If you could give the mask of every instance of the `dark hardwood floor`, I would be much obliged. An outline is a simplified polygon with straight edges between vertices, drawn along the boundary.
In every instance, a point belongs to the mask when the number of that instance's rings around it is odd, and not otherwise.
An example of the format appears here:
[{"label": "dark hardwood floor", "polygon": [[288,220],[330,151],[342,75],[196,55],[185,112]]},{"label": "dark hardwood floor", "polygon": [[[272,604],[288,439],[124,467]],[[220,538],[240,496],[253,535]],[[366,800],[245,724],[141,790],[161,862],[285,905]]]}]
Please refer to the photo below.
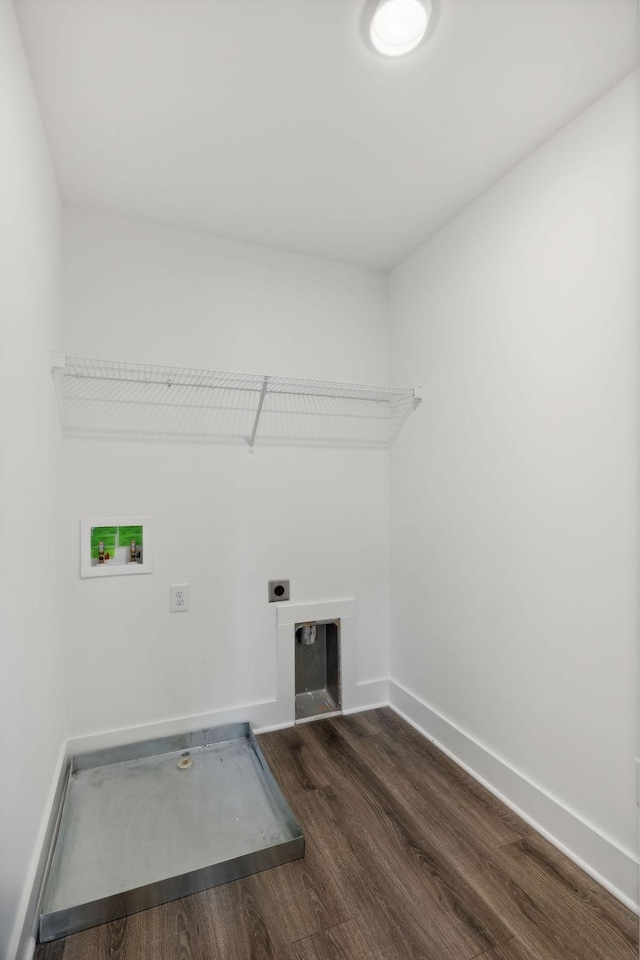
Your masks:
[{"label": "dark hardwood floor", "polygon": [[306,834],[306,858],[37,948],[37,960],[420,960],[638,960],[638,918],[403,721],[388,708],[303,725],[259,737],[261,746]]}]

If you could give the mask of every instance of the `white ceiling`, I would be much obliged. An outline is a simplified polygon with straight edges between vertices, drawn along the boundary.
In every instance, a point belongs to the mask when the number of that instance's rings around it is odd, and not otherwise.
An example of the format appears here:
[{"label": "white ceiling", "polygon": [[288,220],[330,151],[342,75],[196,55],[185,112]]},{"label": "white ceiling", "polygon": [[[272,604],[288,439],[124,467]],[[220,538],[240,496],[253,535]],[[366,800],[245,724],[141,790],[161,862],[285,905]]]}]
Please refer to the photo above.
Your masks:
[{"label": "white ceiling", "polygon": [[369,51],[361,39],[360,22],[364,0],[14,0],[63,196],[67,203],[384,269],[392,267],[531,151],[633,69],[638,62],[638,0],[434,0],[438,18],[428,43],[403,60],[387,60]]}]

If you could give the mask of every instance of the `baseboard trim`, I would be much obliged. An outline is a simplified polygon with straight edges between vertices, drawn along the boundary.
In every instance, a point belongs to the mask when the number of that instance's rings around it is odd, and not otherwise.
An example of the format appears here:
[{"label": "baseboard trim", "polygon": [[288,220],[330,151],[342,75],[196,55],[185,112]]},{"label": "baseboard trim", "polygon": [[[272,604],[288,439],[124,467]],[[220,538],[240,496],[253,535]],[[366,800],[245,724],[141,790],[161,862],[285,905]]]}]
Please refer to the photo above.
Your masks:
[{"label": "baseboard trim", "polygon": [[397,682],[389,680],[389,704],[396,712],[470,774],[605,888],[636,913],[640,913],[638,901],[638,859],[603,834],[580,816],[523,775],[441,715],[415,694]]},{"label": "baseboard trim", "polygon": [[372,709],[389,704],[389,681],[386,677],[374,680],[359,682],[356,685],[356,701],[353,706],[342,711],[346,714],[354,712],[360,712],[366,709]]},{"label": "baseboard trim", "polygon": [[254,725],[254,732],[257,734],[263,734],[291,728],[295,725],[295,721],[287,721],[258,727]]},{"label": "baseboard trim", "polygon": [[32,960],[35,951],[40,911],[40,906],[45,880],[53,850],[64,793],[68,777],[68,762],[65,742],[59,752],[29,872],[19,916],[24,918],[21,926],[17,925],[9,949],[8,956],[20,960]]},{"label": "baseboard trim", "polygon": [[[201,714],[178,717],[144,724],[72,737],[67,742],[67,757],[140,741],[184,733],[199,728],[239,722],[250,722],[257,734],[286,728],[294,724],[292,704],[291,709],[291,719],[282,719],[283,705],[277,698],[269,701],[256,702]],[[385,678],[356,684],[355,690],[356,703],[342,712],[346,713],[359,712],[388,704],[388,682]]]},{"label": "baseboard trim", "polygon": [[366,711],[383,708],[389,705],[388,700],[375,702],[354,708],[347,709],[342,711],[343,715],[348,716]]},{"label": "baseboard trim", "polygon": [[275,700],[251,703],[195,715],[177,717],[124,728],[119,728],[70,738],[67,742],[67,755],[71,756],[141,741],[184,733],[201,728],[240,722],[250,722],[256,731],[262,731],[288,725],[279,718],[279,700]]}]

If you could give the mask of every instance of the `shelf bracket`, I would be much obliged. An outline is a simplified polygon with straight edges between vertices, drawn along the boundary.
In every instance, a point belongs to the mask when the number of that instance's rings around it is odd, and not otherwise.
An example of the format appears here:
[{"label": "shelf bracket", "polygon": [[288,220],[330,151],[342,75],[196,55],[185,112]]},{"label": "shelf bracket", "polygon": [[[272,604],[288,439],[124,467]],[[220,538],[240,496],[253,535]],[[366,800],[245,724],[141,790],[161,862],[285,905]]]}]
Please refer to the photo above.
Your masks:
[{"label": "shelf bracket", "polygon": [[66,365],[66,355],[52,350],[51,357],[51,366],[52,372],[56,369],[64,369]]},{"label": "shelf bracket", "polygon": [[262,385],[257,409],[250,439],[249,440],[249,452],[253,453],[254,442],[266,394],[268,385],[269,377],[265,375]]}]

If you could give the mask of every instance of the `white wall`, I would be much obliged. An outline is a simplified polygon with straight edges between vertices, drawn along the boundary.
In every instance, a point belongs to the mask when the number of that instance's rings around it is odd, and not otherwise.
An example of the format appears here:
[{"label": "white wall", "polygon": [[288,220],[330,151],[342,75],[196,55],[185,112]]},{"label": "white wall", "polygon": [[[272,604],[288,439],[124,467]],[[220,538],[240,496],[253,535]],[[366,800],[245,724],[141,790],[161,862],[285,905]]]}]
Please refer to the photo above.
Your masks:
[{"label": "white wall", "polygon": [[[276,695],[276,610],[267,604],[267,579],[288,576],[296,602],[354,596],[357,602],[358,681],[372,681],[388,675],[388,452],[380,449],[346,449],[256,445],[253,456],[243,445],[98,440],[65,440],[64,501],[66,659],[72,678],[69,701],[71,735],[78,736],[273,700]],[[386,382],[388,373],[385,276],[377,272],[185,232],[71,210],[65,216],[65,353],[83,356],[330,379]],[[155,527],[154,571],[151,576],[80,581],[78,574],[78,518],[136,514],[153,516]],[[169,585],[174,581],[191,583],[191,610],[184,614],[169,614]]]},{"label": "white wall", "polygon": [[0,957],[14,957],[32,884],[40,834],[64,734],[63,699],[59,683],[60,654],[56,629],[61,545],[57,521],[60,433],[50,371],[50,351],[58,335],[61,206],[12,4],[0,2],[0,318],[2,334],[0,357],[0,572],[5,598],[0,616],[0,733],[3,762],[0,777]]},{"label": "white wall", "polygon": [[629,77],[528,158],[391,274],[392,381],[423,383],[424,407],[411,420],[392,450],[392,679],[576,814],[633,858],[638,850],[634,760],[637,755],[638,397],[638,332],[637,73]]},{"label": "white wall", "polygon": [[[0,708],[6,765],[0,795],[0,957],[13,957],[19,940],[63,739],[271,701],[276,694],[275,611],[264,602],[268,577],[289,576],[294,601],[354,596],[357,602],[357,671],[363,686],[388,675],[388,454],[380,450],[258,445],[252,458],[241,445],[66,440],[61,490],[59,429],[49,371],[49,347],[80,355],[372,382],[388,381],[386,278],[377,272],[77,211],[65,215],[64,330],[58,330],[60,203],[13,14],[7,1],[0,3],[0,114],[3,129],[0,189],[0,308],[2,312],[1,401],[3,582],[15,601],[3,609]],[[404,263],[390,277],[393,383],[423,383],[426,401],[398,438],[392,455],[393,679],[628,851],[636,851],[634,790],[637,684],[637,329],[636,77],[629,79],[558,135]],[[80,581],[78,574],[78,518],[149,513],[155,520],[156,545],[153,576]],[[181,616],[168,613],[170,582],[191,582],[191,611]]]}]

